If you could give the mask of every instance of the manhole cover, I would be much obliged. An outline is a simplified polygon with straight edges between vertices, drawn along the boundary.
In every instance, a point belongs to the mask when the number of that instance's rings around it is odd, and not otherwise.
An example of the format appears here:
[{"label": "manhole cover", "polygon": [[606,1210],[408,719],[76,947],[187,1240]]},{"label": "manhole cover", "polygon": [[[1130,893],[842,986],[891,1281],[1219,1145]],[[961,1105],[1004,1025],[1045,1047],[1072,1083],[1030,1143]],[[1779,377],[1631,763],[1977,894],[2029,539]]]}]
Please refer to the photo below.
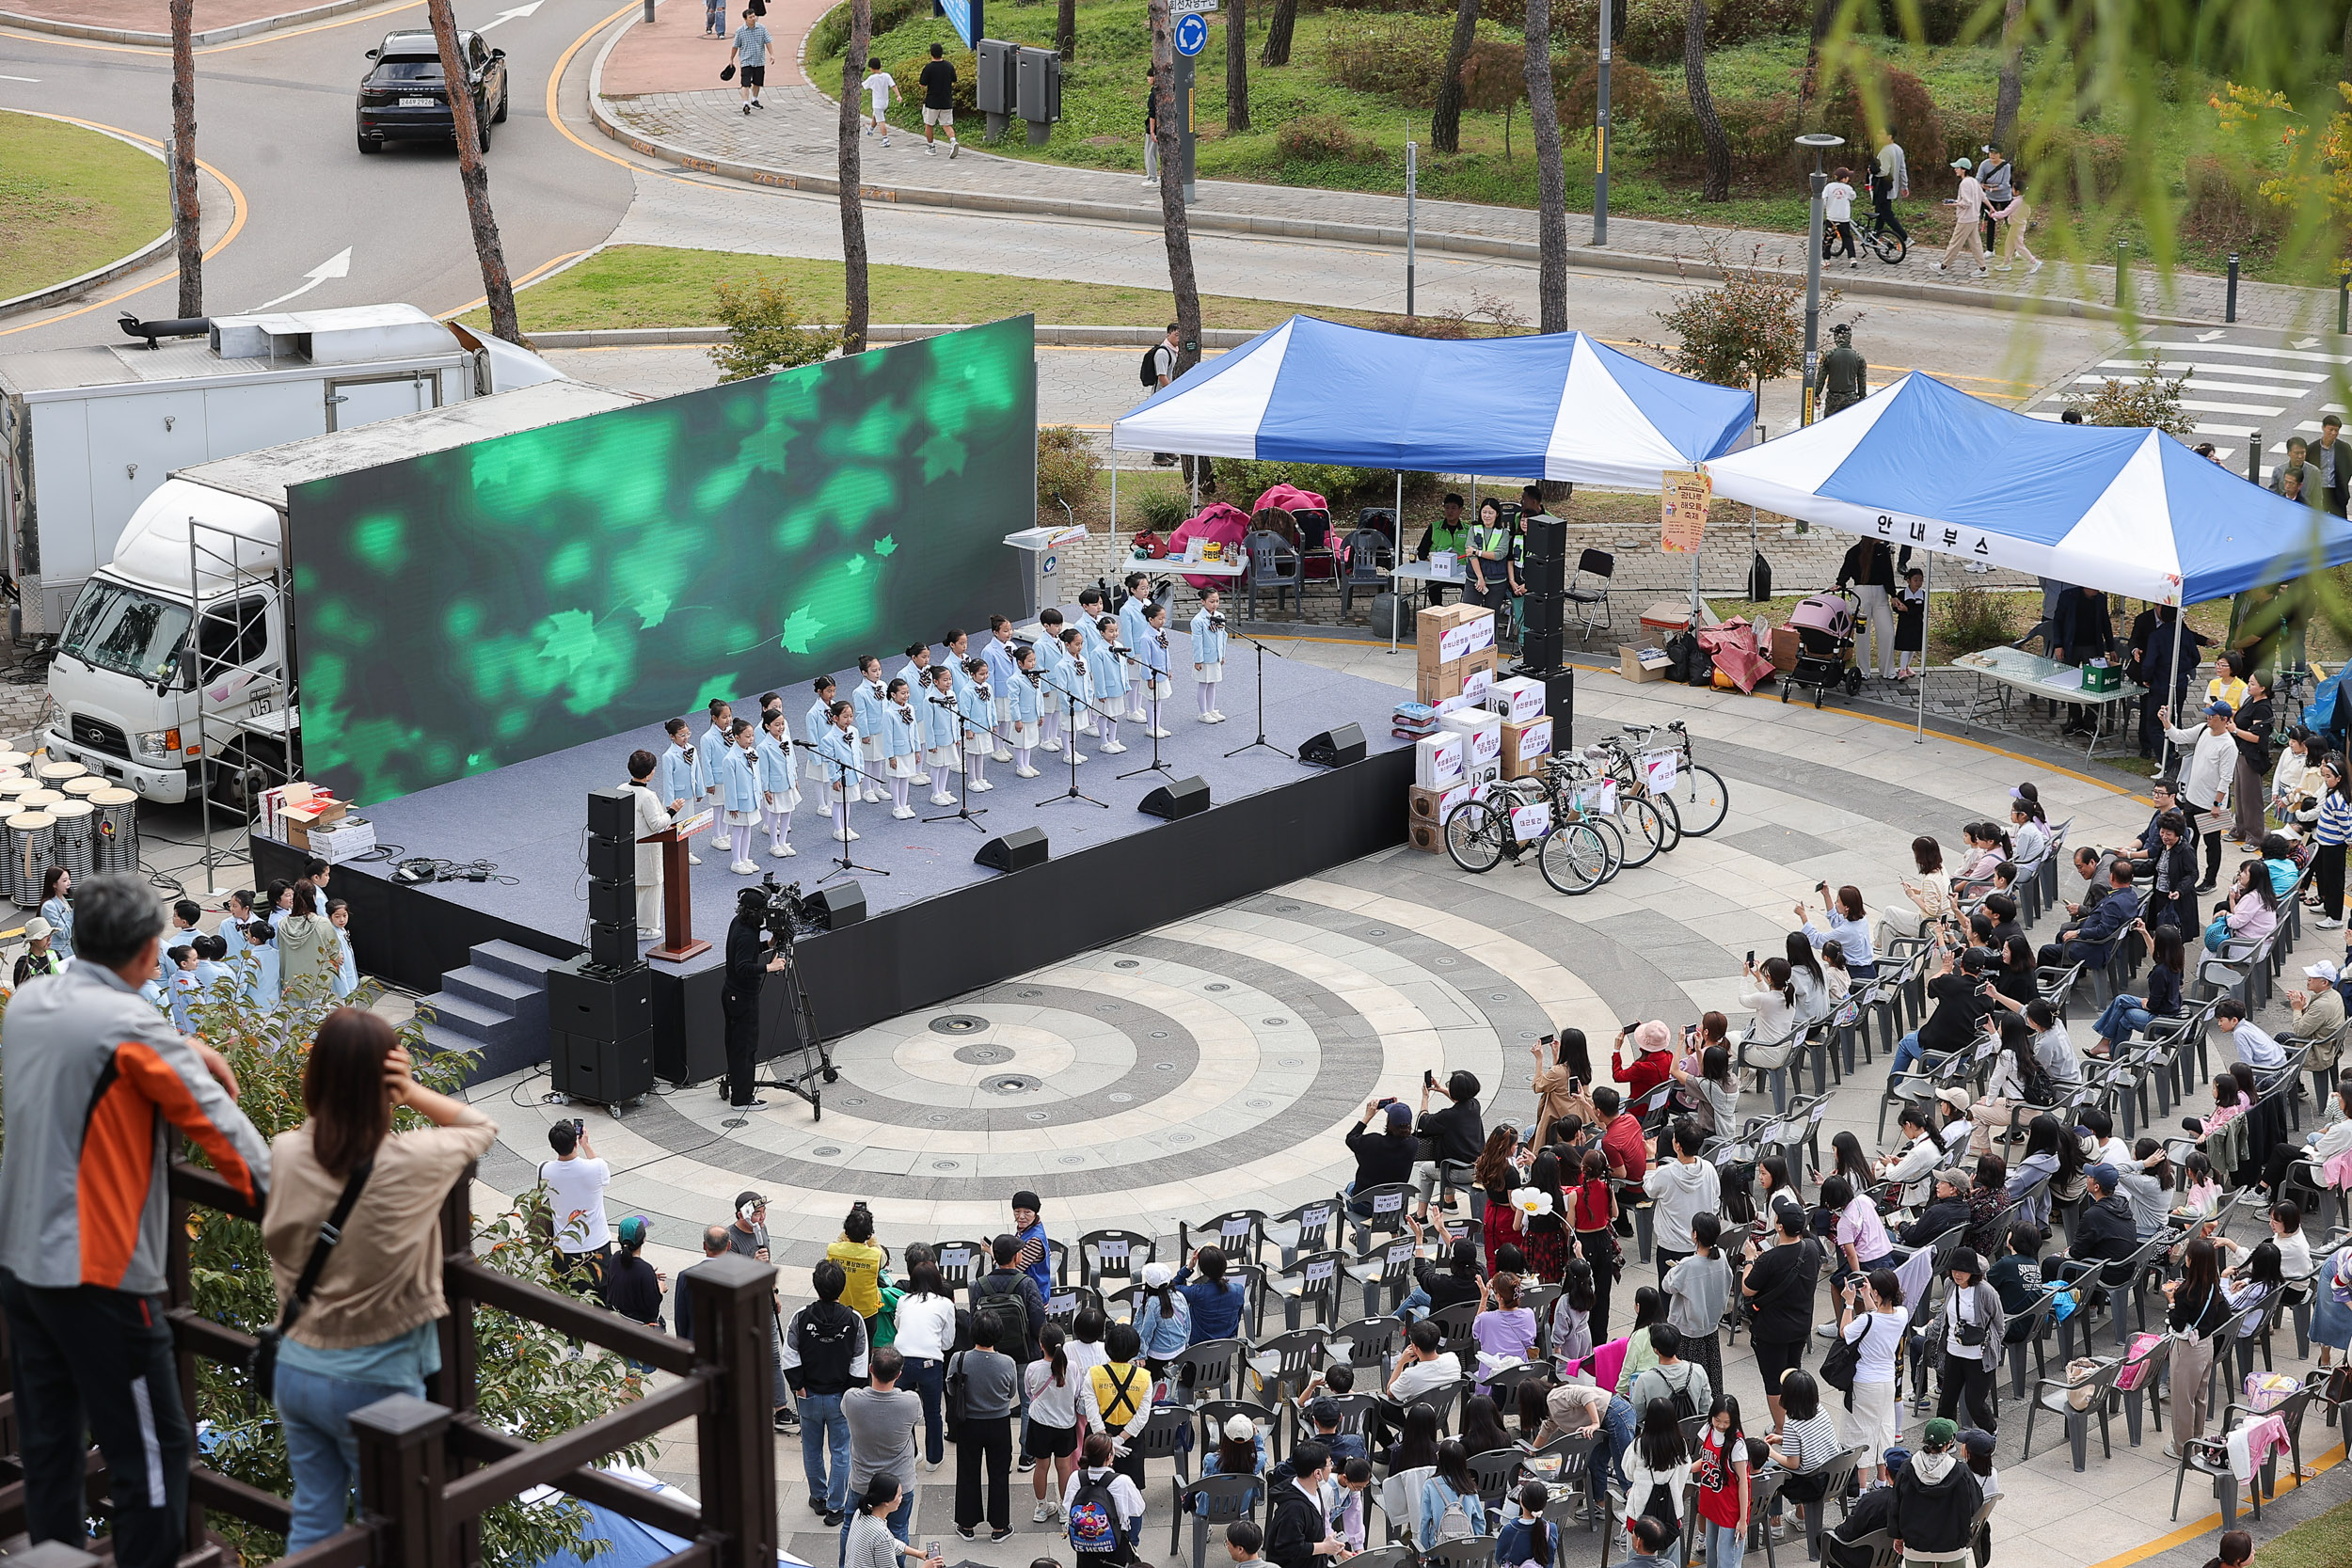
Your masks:
[{"label": "manhole cover", "polygon": [[1170,1135],[1169,1142],[1173,1144],[1191,1144],[1197,1140],[1194,1134],[1179,1132]]},{"label": "manhole cover", "polygon": [[1247,1108],[1257,1109],[1269,1108],[1273,1103],[1270,1100],[1259,1099],[1253,1099],[1246,1101]]},{"label": "manhole cover", "polygon": [[991,1066],[1011,1061],[1013,1053],[1009,1048],[996,1044],[979,1043],[961,1048],[953,1053],[957,1061],[969,1065]]},{"label": "manhole cover", "polygon": [[1281,1026],[1287,1023],[1288,1020],[1282,1017],[1277,1016],[1266,1018],[1263,1020],[1263,1024],[1270,1026]]},{"label": "manhole cover", "polygon": [[1438,966],[1446,967],[1454,966],[1458,960],[1451,957],[1437,957],[1434,961]]},{"label": "manhole cover", "polygon": [[857,1106],[866,1103],[866,1098],[863,1096],[843,1097],[842,1103],[846,1105]]},{"label": "manhole cover", "polygon": [[1106,1097],[1107,1101],[1113,1103],[1130,1103],[1136,1099],[1132,1093],[1120,1091],[1109,1093]]},{"label": "manhole cover", "polygon": [[1301,906],[1295,903],[1281,903],[1275,907],[1277,912],[1296,912]]},{"label": "manhole cover", "polygon": [[936,1124],[944,1124],[949,1120],[948,1117],[943,1114],[933,1114],[927,1118],[930,1123]]},{"label": "manhole cover", "polygon": [[1041,1087],[1041,1080],[1023,1074],[1005,1074],[992,1077],[984,1082],[983,1088],[992,1093],[1009,1095],[1033,1092]]},{"label": "manhole cover", "polygon": [[1139,960],[1129,958],[1115,960],[1114,968],[1125,970],[1131,970],[1139,968]]},{"label": "manhole cover", "polygon": [[932,1163],[930,1167],[936,1171],[952,1171],[959,1168],[958,1163],[954,1161],[937,1161]]},{"label": "manhole cover", "polygon": [[977,1033],[990,1027],[987,1020],[972,1015],[945,1015],[931,1021],[929,1026],[932,1032],[952,1036]]},{"label": "manhole cover", "polygon": [[1517,1032],[1517,1037],[1525,1040],[1535,1040],[1541,1037],[1537,1031],[1522,1029]]},{"label": "manhole cover", "polygon": [[1222,992],[1231,989],[1227,983],[1218,982],[1207,984],[1203,989],[1210,992]]},{"label": "manhole cover", "polygon": [[812,1150],[812,1154],[816,1157],[837,1157],[843,1152],[839,1146],[822,1146]]},{"label": "manhole cover", "polygon": [[1367,929],[1364,934],[1368,937],[1375,938],[1384,937],[1390,934],[1388,928],[1375,927]]}]

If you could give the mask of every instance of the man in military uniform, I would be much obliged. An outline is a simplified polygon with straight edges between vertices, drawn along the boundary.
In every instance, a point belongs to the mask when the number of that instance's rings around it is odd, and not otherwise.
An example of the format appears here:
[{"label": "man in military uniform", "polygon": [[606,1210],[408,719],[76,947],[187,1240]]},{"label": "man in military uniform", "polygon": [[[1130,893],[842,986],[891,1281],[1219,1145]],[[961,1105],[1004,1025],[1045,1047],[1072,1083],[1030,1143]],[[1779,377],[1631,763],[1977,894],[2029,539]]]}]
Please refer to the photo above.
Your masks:
[{"label": "man in military uniform", "polygon": [[1851,343],[1851,326],[1844,323],[1833,327],[1834,347],[1821,360],[1820,368],[1820,386],[1823,392],[1823,416],[1832,415],[1862,400],[1867,393],[1867,364]]}]

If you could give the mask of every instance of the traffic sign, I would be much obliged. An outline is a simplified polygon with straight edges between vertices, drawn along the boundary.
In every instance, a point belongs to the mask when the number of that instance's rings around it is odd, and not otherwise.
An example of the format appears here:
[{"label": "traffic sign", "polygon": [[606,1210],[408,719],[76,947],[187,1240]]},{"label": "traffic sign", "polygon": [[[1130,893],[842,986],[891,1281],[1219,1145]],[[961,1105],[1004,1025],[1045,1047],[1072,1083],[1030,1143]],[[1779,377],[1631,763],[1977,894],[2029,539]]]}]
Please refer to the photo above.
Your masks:
[{"label": "traffic sign", "polygon": [[1174,32],[1175,48],[1180,54],[1190,56],[1200,55],[1206,46],[1208,28],[1199,12],[1187,11],[1178,15]]},{"label": "traffic sign", "polygon": [[1170,10],[1178,14],[1193,11],[1214,11],[1221,8],[1221,0],[1170,0]]}]

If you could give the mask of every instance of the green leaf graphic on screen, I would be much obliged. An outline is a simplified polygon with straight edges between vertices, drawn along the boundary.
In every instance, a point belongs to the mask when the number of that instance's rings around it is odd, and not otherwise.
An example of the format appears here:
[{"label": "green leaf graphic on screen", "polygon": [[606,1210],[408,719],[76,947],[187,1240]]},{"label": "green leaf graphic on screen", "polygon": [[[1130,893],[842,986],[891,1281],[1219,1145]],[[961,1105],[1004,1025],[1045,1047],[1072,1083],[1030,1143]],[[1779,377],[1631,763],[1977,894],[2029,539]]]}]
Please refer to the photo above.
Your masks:
[{"label": "green leaf graphic on screen", "polygon": [[1020,609],[1020,561],[1002,537],[1035,523],[1032,324],[1018,319],[521,432],[295,487],[291,496],[307,773],[362,804],[606,737],[699,707],[712,694],[735,700],[849,669],[857,655]]}]

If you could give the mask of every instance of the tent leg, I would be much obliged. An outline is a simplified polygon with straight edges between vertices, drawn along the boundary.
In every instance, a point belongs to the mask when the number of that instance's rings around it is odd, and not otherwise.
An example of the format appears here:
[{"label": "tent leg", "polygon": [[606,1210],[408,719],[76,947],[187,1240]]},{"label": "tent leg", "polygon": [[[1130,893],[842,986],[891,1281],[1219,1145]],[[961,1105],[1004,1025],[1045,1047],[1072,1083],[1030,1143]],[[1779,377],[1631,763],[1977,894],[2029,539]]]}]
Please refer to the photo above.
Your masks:
[{"label": "tent leg", "polygon": [[1923,559],[1922,629],[1922,648],[1919,652],[1920,660],[1915,736],[1915,744],[1924,744],[1924,710],[1929,661],[1927,627],[1929,623],[1929,609],[1931,598],[1931,587],[1933,552],[1928,552]]},{"label": "tent leg", "polygon": [[1114,444],[1109,452],[1111,474],[1111,491],[1109,531],[1112,537],[1113,550],[1115,555],[1118,531],[1118,472],[1116,455],[1117,449]]},{"label": "tent leg", "polygon": [[[2160,709],[2167,709],[2180,694],[2181,684],[2178,679],[2182,645],[2187,634],[2185,624],[2185,605],[2184,601],[2176,610],[2169,662],[2170,668],[2167,689],[2158,704]],[[2159,738],[2157,759],[2157,772],[2160,777],[2173,770],[2165,766],[2172,749],[2169,734],[2162,734]],[[2185,716],[2173,713],[2170,722],[2178,723]],[[2160,719],[2159,729],[2169,730],[2170,724]]]}]

